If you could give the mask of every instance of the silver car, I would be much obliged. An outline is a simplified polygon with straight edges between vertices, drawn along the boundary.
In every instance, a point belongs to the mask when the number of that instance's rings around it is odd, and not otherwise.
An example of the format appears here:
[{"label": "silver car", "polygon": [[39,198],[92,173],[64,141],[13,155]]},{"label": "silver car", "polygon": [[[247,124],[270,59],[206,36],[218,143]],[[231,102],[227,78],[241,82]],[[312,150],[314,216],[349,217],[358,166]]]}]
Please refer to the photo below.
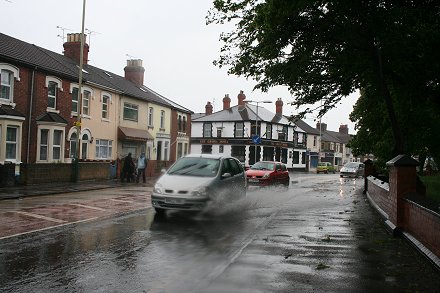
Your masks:
[{"label": "silver car", "polygon": [[227,156],[204,154],[191,154],[179,159],[159,178],[154,187],[151,197],[151,202],[157,213],[163,213],[167,210],[174,210],[197,211],[203,210],[210,201],[214,203],[236,199],[246,196],[247,183],[244,169],[239,161],[235,158]]},{"label": "silver car", "polygon": [[350,162],[348,163],[347,163],[341,168],[340,173],[340,177],[355,177],[364,176],[364,164],[359,162]]}]

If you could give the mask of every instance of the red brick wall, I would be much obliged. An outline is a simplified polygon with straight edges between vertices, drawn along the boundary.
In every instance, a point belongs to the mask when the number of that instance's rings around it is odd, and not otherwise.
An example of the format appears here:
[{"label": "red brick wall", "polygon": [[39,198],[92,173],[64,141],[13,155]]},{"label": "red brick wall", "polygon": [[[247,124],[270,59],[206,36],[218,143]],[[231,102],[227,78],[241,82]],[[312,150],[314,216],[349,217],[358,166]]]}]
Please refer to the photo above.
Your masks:
[{"label": "red brick wall", "polygon": [[440,215],[413,202],[409,200],[404,200],[405,227],[405,231],[407,231],[436,255],[440,257]]},{"label": "red brick wall", "polygon": [[[72,180],[72,171],[73,169],[71,164],[56,163],[40,164],[22,164],[20,167],[20,183],[26,185],[56,182],[68,182]],[[110,179],[110,162],[79,162],[79,180],[101,180]]]},{"label": "red brick wall", "polygon": [[389,187],[388,183],[382,181],[371,176],[370,175],[367,179],[368,187],[368,193],[375,203],[376,203],[389,217],[392,212],[392,202],[389,191]]}]

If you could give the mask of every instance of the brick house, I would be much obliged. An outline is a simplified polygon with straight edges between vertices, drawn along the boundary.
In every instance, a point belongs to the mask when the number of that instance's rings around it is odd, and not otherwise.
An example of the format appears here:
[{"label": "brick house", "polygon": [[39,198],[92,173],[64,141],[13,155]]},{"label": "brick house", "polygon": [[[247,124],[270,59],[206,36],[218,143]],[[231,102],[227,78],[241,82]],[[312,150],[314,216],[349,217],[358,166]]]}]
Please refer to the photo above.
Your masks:
[{"label": "brick house", "polygon": [[[128,151],[133,151],[135,156],[146,150],[151,161],[172,161],[178,156],[177,141],[189,147],[191,111],[167,99],[142,84],[144,71],[141,60],[128,60],[124,77],[87,64],[89,48],[86,42],[84,46],[82,96],[78,93],[80,46],[80,34],[68,34],[67,41],[64,45],[64,54],[59,54],[0,33],[0,75],[1,79],[0,104],[0,164],[9,163],[15,164],[70,163],[72,157],[76,156],[77,143],[79,142],[79,158],[83,161],[110,161],[122,157]],[[178,132],[178,117],[185,117],[187,126]],[[81,133],[74,125],[79,119],[81,123]]]}]

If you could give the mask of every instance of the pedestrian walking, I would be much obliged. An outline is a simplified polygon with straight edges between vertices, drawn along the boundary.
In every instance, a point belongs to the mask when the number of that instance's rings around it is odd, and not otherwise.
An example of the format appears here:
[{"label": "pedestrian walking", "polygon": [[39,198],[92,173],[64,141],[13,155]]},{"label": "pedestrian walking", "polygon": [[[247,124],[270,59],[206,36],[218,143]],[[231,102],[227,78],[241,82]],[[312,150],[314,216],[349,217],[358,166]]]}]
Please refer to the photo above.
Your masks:
[{"label": "pedestrian walking", "polygon": [[133,175],[135,170],[135,166],[132,158],[132,154],[130,153],[128,153],[124,160],[123,173],[121,179],[123,182],[124,178],[128,181],[126,182],[130,182],[135,179],[134,178]]},{"label": "pedestrian walking", "polygon": [[146,176],[145,172],[148,164],[148,160],[145,156],[145,154],[143,151],[142,153],[138,159],[137,164],[137,173],[136,182],[139,183],[139,178],[142,174],[143,183],[146,183]]}]

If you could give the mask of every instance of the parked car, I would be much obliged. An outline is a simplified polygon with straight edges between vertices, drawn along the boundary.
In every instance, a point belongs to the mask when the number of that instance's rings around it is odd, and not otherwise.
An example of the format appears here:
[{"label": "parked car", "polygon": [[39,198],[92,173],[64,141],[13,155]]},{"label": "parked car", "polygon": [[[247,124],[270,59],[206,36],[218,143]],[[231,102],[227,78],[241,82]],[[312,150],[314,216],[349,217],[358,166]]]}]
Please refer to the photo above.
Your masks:
[{"label": "parked car", "polygon": [[151,202],[157,213],[163,213],[167,210],[201,211],[210,202],[218,202],[222,200],[228,201],[242,197],[246,195],[247,184],[244,169],[237,159],[229,156],[225,156],[205,154],[191,154],[179,159],[165,172],[161,176],[157,181],[154,187],[151,197]]},{"label": "parked car", "polygon": [[260,161],[251,166],[250,169],[246,171],[246,175],[249,186],[253,185],[258,186],[266,186],[271,185],[282,184],[288,187],[290,180],[289,173],[287,169],[286,165],[280,162],[266,161]]},{"label": "parked car", "polygon": [[341,168],[340,173],[340,177],[355,177],[364,176],[364,164],[359,162],[350,162],[348,163],[347,163]]},{"label": "parked car", "polygon": [[324,174],[331,173],[335,174],[336,170],[336,168],[329,162],[319,162],[317,166],[317,171],[316,169],[317,174],[322,173],[326,173]]}]

